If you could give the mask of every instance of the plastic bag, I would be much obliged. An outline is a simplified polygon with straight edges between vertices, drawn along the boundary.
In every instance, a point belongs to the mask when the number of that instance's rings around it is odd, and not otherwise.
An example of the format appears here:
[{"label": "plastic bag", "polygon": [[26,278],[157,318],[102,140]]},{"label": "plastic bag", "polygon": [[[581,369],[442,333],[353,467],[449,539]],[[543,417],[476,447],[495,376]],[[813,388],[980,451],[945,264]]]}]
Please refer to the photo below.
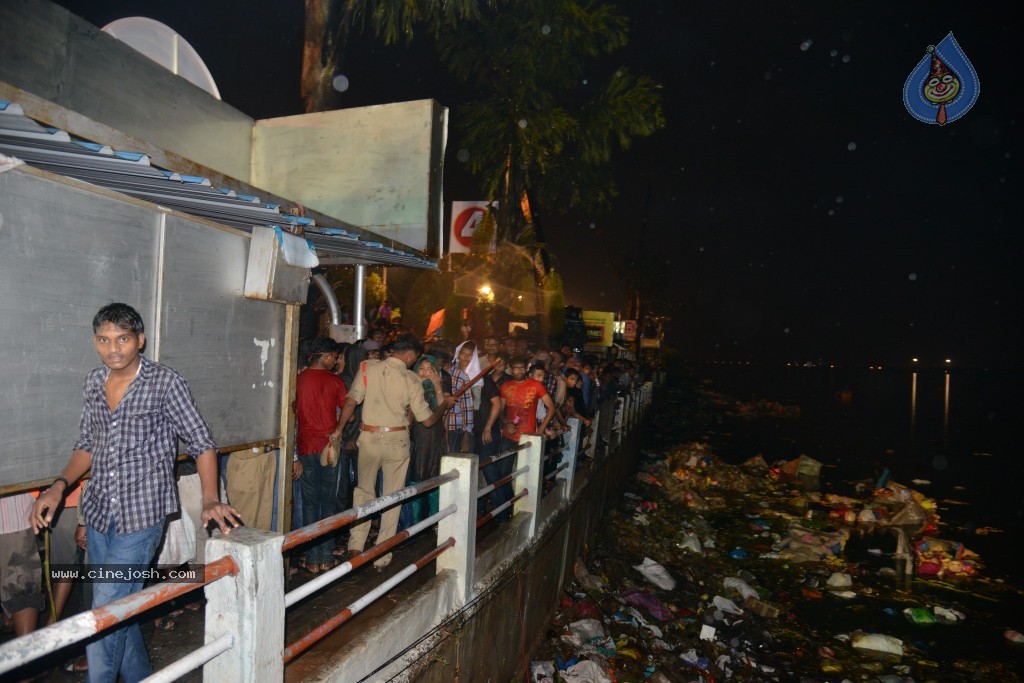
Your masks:
[{"label": "plastic bag", "polygon": [[758,599],[758,594],[748,583],[737,577],[726,577],[723,582],[725,588],[734,588],[744,599],[751,598]]},{"label": "plastic bag", "polygon": [[686,534],[686,535],[679,545],[682,549],[686,549],[696,553],[701,554],[703,550],[701,543],[697,535],[691,532]]},{"label": "plastic bag", "polygon": [[555,675],[555,667],[553,661],[535,661],[530,664],[530,679],[531,683],[553,683]]},{"label": "plastic bag", "polygon": [[632,567],[640,572],[649,582],[664,590],[673,590],[676,585],[676,581],[662,565],[649,558],[645,557],[642,564]]},{"label": "plastic bag", "polygon": [[712,602],[714,606],[723,611],[735,615],[743,615],[743,610],[736,605],[733,601],[721,596],[716,595],[713,599]]},{"label": "plastic bag", "polygon": [[852,577],[846,573],[834,572],[827,581],[827,585],[831,587],[844,588],[852,586]]},{"label": "plastic bag", "polygon": [[338,464],[340,449],[340,444],[339,440],[333,439],[329,439],[320,455],[320,465],[323,467],[334,467]]},{"label": "plastic bag", "polygon": [[611,679],[597,663],[590,660],[583,660],[561,672],[560,675],[564,680],[573,683],[612,683]]},{"label": "plastic bag", "polygon": [[881,634],[861,634],[853,638],[852,645],[855,649],[866,650],[894,654],[899,656],[903,656],[903,641],[892,636]]},{"label": "plastic bag", "polygon": [[603,626],[600,620],[594,619],[583,619],[569,624],[569,630],[584,643],[594,640],[600,640],[605,638],[606,634]]},{"label": "plastic bag", "polygon": [[652,617],[661,621],[669,621],[672,617],[672,613],[662,602],[655,597],[638,589],[634,589],[625,592],[619,595],[627,602],[632,605],[639,605],[645,607]]}]

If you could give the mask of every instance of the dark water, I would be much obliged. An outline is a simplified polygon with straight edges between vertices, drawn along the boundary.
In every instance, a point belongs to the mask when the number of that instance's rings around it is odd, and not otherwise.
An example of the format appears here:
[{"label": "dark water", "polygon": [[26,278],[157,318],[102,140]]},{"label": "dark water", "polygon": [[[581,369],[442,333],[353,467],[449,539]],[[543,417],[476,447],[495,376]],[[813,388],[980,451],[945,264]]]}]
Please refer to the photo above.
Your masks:
[{"label": "dark water", "polygon": [[[741,400],[766,399],[798,404],[802,410],[800,419],[727,420],[712,439],[721,455],[734,463],[761,452],[769,462],[805,454],[833,467],[823,469],[822,482],[841,492],[845,481],[876,477],[886,467],[895,479],[939,501],[943,537],[959,541],[982,556],[988,576],[1003,577],[1024,586],[1024,530],[1021,523],[1024,509],[1024,461],[1018,435],[1024,422],[1020,409],[1021,373],[962,369],[866,369],[704,365],[693,370],[710,381],[710,387]],[[975,531],[988,528],[1002,530],[982,535]],[[928,480],[931,484],[913,484],[912,479]]]}]

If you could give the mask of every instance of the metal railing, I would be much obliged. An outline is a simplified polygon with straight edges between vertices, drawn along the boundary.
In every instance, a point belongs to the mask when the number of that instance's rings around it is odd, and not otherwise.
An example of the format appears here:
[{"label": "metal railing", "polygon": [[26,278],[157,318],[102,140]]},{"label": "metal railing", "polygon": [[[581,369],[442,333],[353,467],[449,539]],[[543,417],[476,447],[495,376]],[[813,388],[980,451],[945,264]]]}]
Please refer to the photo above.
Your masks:
[{"label": "metal railing", "polygon": [[[475,586],[486,577],[476,575],[476,530],[511,508],[515,514],[513,525],[523,540],[516,552],[522,552],[561,507],[568,505],[573,493],[573,480],[579,456],[596,457],[600,421],[595,417],[586,436],[579,421],[571,418],[565,446],[544,456],[543,437],[524,435],[518,447],[482,461],[474,454],[449,454],[442,457],[442,475],[383,496],[285,535],[240,526],[228,536],[216,535],[205,545],[208,561],[202,581],[189,584],[162,583],[0,645],[0,675],[55,651],[86,639],[202,586],[207,598],[204,645],[152,675],[147,681],[171,681],[202,665],[204,679],[220,681],[283,680],[285,665],[349,620],[354,615],[419,570],[434,562],[436,573],[449,572],[455,586],[449,601],[434,618],[433,624],[475,598]],[[282,553],[434,489],[439,489],[439,512],[292,590],[286,592]],[[437,527],[438,545],[295,641],[285,644],[285,610],[422,532]],[[648,382],[617,401],[614,433],[618,437],[635,426],[652,401],[652,385]],[[508,483],[518,492],[509,501],[477,517],[477,499]],[[514,471],[489,485],[478,489],[479,469],[514,455]],[[375,662],[360,662],[369,672],[409,645],[390,638],[374,650]],[[560,495],[540,505],[545,482],[553,481]],[[544,464],[557,456],[562,459],[554,470],[544,474]]]},{"label": "metal railing", "polygon": [[[239,568],[232,558],[224,557],[206,565],[203,580],[192,583],[178,583],[162,582],[101,606],[78,614],[0,645],[0,674],[6,673],[46,655],[68,646],[82,641],[125,622],[132,618],[201,587],[238,573]],[[233,639],[227,639],[199,654],[193,653],[190,657],[197,662],[192,668],[203,664],[233,646]]]}]

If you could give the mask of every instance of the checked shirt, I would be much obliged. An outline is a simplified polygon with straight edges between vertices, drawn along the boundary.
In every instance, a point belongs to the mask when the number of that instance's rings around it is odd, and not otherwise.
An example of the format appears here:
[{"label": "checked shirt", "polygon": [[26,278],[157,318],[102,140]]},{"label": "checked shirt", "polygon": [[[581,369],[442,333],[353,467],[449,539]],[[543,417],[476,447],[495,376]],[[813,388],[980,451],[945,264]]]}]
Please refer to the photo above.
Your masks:
[{"label": "checked shirt", "polygon": [[178,436],[185,442],[188,453],[194,457],[216,447],[208,425],[199,413],[185,380],[171,369],[142,357],[140,371],[113,412],[109,411],[104,384],[111,371],[105,366],[94,369],[87,376],[83,390],[84,404],[80,424],[80,436],[73,447],[91,454],[91,479],[81,504],[83,517],[87,525],[102,531],[108,530],[111,519],[115,521],[117,534],[135,533],[161,522],[179,509],[174,473]]},{"label": "checked shirt", "polygon": [[[446,430],[451,431],[463,431],[472,433],[474,425],[474,409],[472,392],[468,390],[457,398],[452,408],[446,415]],[[457,366],[453,366],[451,371],[452,381],[452,391],[454,395],[468,384],[471,378]]]}]

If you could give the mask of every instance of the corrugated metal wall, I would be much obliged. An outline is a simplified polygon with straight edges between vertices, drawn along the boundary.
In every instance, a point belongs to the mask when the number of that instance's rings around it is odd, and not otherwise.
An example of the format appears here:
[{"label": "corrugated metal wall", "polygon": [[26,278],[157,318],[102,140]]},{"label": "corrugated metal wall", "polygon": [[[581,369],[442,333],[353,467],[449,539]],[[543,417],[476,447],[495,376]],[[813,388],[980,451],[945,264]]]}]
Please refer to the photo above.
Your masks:
[{"label": "corrugated metal wall", "polygon": [[147,356],[168,364],[186,378],[220,446],[258,441],[278,437],[285,305],[242,298],[250,235],[164,211],[158,207],[23,166],[0,173],[0,445],[0,485],[29,481],[59,474],[77,434],[84,374],[100,363],[92,347],[91,319],[100,306],[119,300],[137,307],[147,324]]}]

